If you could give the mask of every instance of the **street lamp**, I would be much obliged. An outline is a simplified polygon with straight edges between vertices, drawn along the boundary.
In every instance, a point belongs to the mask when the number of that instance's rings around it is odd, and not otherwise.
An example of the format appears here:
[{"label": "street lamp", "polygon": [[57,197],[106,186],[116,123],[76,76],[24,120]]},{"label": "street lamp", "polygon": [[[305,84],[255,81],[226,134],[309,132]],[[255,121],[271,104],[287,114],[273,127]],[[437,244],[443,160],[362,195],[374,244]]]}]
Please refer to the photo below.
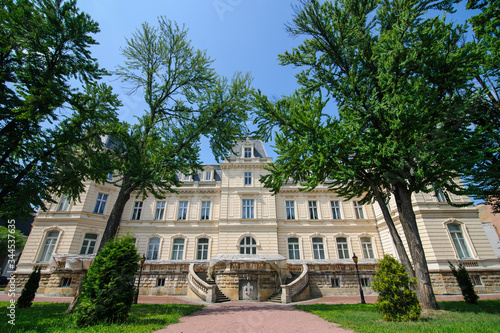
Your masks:
[{"label": "street lamp", "polygon": [[361,299],[361,304],[366,304],[364,297],[364,294],[361,286],[361,282],[358,267],[358,257],[354,254],[352,258],[355,264],[357,275],[359,287]]},{"label": "street lamp", "polygon": [[139,292],[140,281],[144,264],[144,263],[146,259],[145,255],[143,253],[143,256],[140,261],[141,263],[140,270],[138,278],[137,288],[136,289],[136,293],[134,301],[134,304],[137,304],[138,300]]}]

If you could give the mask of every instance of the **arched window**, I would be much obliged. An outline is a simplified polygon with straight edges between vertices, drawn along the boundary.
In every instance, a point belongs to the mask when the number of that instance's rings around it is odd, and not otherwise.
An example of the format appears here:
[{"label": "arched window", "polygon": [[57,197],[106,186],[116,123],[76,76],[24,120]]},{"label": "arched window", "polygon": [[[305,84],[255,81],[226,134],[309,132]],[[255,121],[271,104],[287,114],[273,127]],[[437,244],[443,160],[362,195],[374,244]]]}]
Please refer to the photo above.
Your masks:
[{"label": "arched window", "polygon": [[337,243],[337,247],[339,259],[349,259],[350,255],[349,256],[349,251],[348,247],[347,238],[343,237],[339,237],[336,239]]},{"label": "arched window", "polygon": [[246,237],[242,239],[240,243],[240,254],[256,254],[256,241],[251,237]]},{"label": "arched window", "polygon": [[82,255],[94,254],[94,252],[98,236],[97,234],[90,233],[86,233],[88,234],[85,234],[84,241],[83,241],[80,253]]},{"label": "arched window", "polygon": [[313,255],[314,259],[325,259],[325,254],[323,242],[323,238],[319,237],[316,237],[312,238],[313,251]]},{"label": "arched window", "polygon": [[178,239],[174,239],[172,253],[172,260],[181,260],[183,259],[184,247],[184,239],[182,238],[176,238]]},{"label": "arched window", "polygon": [[42,252],[39,259],[39,262],[48,262],[50,259],[55,248],[59,233],[59,231],[51,231],[47,233],[43,247]]},{"label": "arched window", "polygon": [[447,226],[454,246],[459,258],[461,259],[472,258],[462,231],[461,225],[457,224],[448,224]]},{"label": "arched window", "polygon": [[198,238],[197,251],[197,260],[204,260],[208,259],[209,239],[207,238],[200,238],[199,240]]},{"label": "arched window", "polygon": [[288,238],[288,245],[289,255],[289,259],[300,259],[299,241],[298,238],[294,237],[290,237],[292,238]]},{"label": "arched window", "polygon": [[151,238],[149,241],[147,254],[146,259],[149,260],[157,260],[158,258],[159,252],[160,238]]},{"label": "arched window", "polygon": [[369,259],[373,259],[374,257],[373,247],[372,245],[371,238],[367,237],[363,237],[360,239],[363,253],[364,258]]}]

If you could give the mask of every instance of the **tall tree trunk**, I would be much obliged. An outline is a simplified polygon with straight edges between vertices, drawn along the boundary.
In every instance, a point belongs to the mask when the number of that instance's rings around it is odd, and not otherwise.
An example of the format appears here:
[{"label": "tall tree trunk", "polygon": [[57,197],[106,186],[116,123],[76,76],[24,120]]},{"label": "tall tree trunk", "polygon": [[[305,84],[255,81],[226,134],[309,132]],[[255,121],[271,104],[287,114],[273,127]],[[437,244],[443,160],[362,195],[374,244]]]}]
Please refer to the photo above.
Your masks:
[{"label": "tall tree trunk", "polygon": [[124,208],[126,204],[130,198],[131,193],[136,189],[138,185],[137,183],[131,184],[130,181],[130,177],[124,174],[122,185],[116,201],[113,206],[112,210],[107,222],[105,230],[98,249],[99,253],[104,246],[104,245],[116,236],[119,227],[123,212]]},{"label": "tall tree trunk", "polygon": [[379,205],[382,211],[384,218],[389,230],[397,251],[402,264],[404,265],[411,278],[416,277],[415,272],[412,265],[400,236],[396,228],[393,220],[388,208],[387,207],[384,199],[380,191],[377,187],[372,187],[372,190]]},{"label": "tall tree trunk", "polygon": [[426,259],[419,233],[415,215],[413,209],[411,198],[411,193],[404,183],[398,183],[394,185],[394,192],[400,219],[408,244],[409,249],[412,257],[413,265],[415,269],[415,274],[417,278],[417,296],[425,309],[438,309],[437,303],[431,282]]}]

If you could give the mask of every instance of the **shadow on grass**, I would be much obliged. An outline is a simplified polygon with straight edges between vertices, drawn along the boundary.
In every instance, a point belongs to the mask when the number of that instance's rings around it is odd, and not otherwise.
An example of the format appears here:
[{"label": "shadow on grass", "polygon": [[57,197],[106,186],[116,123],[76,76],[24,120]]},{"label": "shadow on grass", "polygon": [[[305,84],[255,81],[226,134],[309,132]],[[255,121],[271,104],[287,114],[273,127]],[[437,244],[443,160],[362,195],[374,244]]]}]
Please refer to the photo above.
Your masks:
[{"label": "shadow on grass", "polygon": [[500,314],[500,302],[499,298],[494,300],[479,300],[477,305],[472,304],[468,304],[464,301],[441,301],[437,303],[442,311],[443,310],[455,312],[466,312],[479,313]]}]

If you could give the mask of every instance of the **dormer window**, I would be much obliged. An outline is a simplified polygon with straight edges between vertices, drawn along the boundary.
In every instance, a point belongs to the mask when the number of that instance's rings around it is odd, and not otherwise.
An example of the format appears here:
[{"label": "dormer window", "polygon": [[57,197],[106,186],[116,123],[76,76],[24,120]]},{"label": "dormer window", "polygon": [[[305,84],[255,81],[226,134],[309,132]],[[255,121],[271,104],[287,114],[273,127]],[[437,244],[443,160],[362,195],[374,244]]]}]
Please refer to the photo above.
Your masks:
[{"label": "dormer window", "polygon": [[244,150],[244,158],[252,158],[252,148],[250,147],[245,147]]},{"label": "dormer window", "polygon": [[207,181],[211,181],[212,179],[212,171],[206,171],[205,176],[205,180]]},{"label": "dormer window", "polygon": [[190,181],[191,179],[191,175],[187,174],[186,174],[184,175],[183,176],[183,181]]}]

